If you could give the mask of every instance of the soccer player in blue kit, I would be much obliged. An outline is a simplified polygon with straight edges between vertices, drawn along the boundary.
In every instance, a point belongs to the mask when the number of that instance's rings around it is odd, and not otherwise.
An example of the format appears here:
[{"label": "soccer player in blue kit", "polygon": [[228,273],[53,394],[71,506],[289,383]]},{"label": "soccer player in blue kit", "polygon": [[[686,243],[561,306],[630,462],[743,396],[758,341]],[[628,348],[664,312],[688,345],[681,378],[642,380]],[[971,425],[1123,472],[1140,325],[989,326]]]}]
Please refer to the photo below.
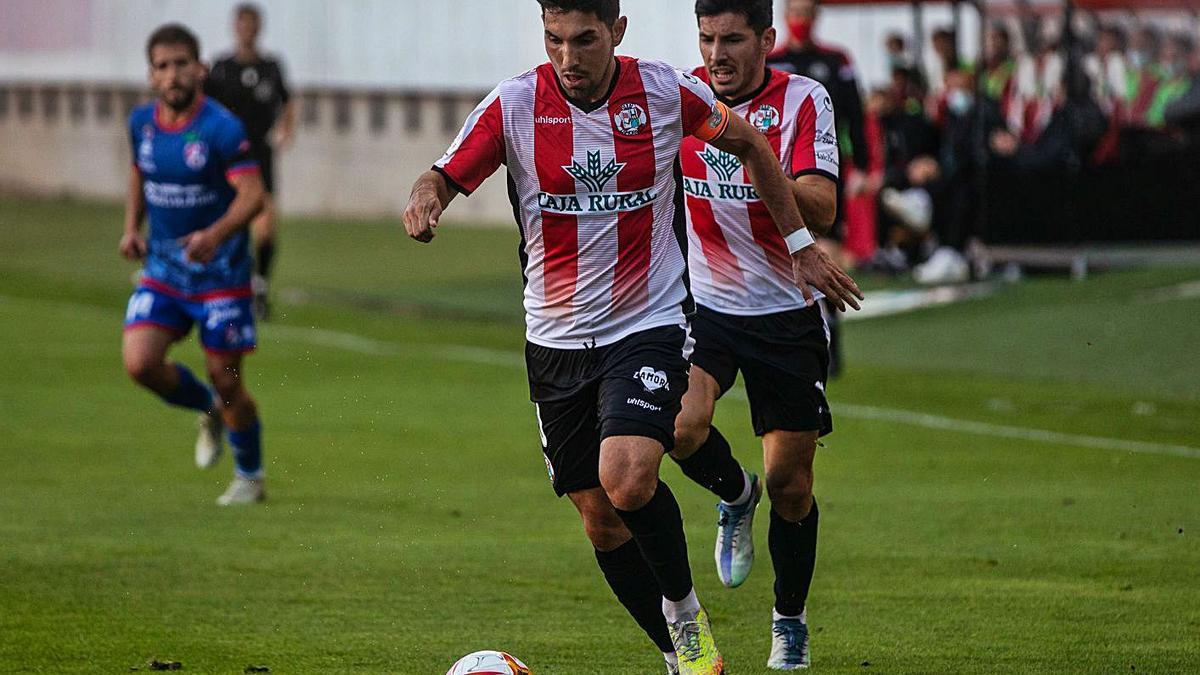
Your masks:
[{"label": "soccer player in blue kit", "polygon": [[[200,412],[200,434],[195,447],[196,464],[204,469],[215,465],[223,450],[222,435],[226,428],[235,464],[234,480],[217,502],[221,505],[256,503],[264,498],[260,423],[255,402],[246,389],[241,368],[242,357],[256,347],[250,280],[252,266],[246,226],[263,205],[264,187],[242,124],[227,110],[200,93],[206,70],[200,61],[198,39],[182,25],[169,24],[156,29],[147,42],[150,83],[157,99],[133,111],[128,124],[133,153],[120,254],[130,260],[144,260],[144,271],[127,307],[122,356],[128,375],[169,404]],[[183,365],[166,360],[170,346],[185,335],[195,323],[198,327],[211,389]],[[142,236],[141,223],[149,216],[149,237]]]}]

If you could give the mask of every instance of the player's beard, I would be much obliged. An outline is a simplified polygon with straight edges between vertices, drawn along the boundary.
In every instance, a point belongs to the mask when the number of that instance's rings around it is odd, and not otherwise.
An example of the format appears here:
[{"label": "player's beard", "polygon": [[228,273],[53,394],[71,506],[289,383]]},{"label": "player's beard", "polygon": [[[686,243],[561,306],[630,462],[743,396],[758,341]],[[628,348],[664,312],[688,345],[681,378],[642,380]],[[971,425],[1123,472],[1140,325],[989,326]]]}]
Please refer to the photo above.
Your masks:
[{"label": "player's beard", "polygon": [[194,103],[198,93],[196,89],[179,87],[180,88],[172,88],[180,91],[181,95],[177,97],[163,96],[162,98],[165,103],[176,112],[182,112],[188,110]]}]

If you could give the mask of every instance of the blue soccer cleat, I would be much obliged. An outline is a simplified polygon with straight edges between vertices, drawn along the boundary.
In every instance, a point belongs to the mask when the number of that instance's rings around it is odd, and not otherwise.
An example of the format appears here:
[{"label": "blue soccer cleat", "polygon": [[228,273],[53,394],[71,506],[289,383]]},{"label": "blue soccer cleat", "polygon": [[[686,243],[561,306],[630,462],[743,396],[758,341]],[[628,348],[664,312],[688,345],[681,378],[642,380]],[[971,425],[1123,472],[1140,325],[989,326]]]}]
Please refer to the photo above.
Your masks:
[{"label": "blue soccer cleat", "polygon": [[762,497],[762,483],[756,475],[749,474],[751,482],[751,497],[745,505],[733,506],[718,502],[719,521],[714,556],[720,581],[727,587],[733,588],[741,585],[749,575],[754,561],[754,546],[751,528],[755,510]]}]

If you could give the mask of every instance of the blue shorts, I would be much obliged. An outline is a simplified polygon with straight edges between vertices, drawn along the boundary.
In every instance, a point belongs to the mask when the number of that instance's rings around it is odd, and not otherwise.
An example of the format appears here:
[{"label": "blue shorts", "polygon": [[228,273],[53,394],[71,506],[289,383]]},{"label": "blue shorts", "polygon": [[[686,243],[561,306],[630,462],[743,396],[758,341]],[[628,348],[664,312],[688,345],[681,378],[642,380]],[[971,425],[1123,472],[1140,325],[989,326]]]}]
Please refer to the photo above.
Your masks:
[{"label": "blue shorts", "polygon": [[128,303],[124,327],[126,331],[143,327],[155,327],[174,333],[177,339],[184,337],[195,323],[199,326],[200,341],[205,351],[214,354],[238,354],[253,351],[256,347],[256,331],[252,308],[252,295],[247,288],[187,296],[149,280],[144,280],[132,295]]}]

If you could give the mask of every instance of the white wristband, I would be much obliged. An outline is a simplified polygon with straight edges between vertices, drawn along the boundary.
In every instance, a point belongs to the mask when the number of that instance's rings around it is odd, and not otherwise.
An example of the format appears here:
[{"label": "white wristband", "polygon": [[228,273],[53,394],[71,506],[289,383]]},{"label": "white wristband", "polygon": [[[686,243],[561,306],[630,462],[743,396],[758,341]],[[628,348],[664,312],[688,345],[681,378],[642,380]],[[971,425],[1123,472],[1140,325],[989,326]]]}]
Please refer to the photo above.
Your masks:
[{"label": "white wristband", "polygon": [[815,240],[807,227],[805,227],[792,232],[784,237],[789,253],[793,254],[815,243]]}]

